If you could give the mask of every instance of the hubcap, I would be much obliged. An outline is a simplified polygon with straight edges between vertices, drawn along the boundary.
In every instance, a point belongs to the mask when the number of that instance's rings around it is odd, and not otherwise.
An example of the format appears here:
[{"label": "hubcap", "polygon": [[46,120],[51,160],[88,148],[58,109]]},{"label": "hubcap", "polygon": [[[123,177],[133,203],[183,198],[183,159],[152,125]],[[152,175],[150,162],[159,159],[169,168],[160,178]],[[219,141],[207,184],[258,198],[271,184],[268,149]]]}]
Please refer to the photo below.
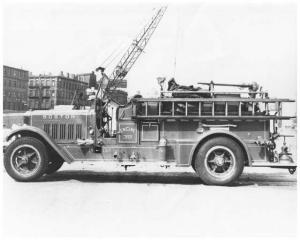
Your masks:
[{"label": "hubcap", "polygon": [[235,157],[232,151],[228,148],[224,146],[215,146],[210,149],[207,153],[205,157],[205,167],[211,175],[215,176],[216,177],[225,177],[231,174],[236,161],[235,162]]},{"label": "hubcap", "polygon": [[223,166],[225,162],[225,160],[223,156],[218,156],[216,155],[214,159],[214,162],[219,166]]},{"label": "hubcap", "polygon": [[37,170],[39,166],[41,161],[41,157],[37,149],[34,147],[30,145],[19,145],[13,152],[11,156],[11,161],[13,169],[15,172],[23,176],[26,176],[34,174]]}]

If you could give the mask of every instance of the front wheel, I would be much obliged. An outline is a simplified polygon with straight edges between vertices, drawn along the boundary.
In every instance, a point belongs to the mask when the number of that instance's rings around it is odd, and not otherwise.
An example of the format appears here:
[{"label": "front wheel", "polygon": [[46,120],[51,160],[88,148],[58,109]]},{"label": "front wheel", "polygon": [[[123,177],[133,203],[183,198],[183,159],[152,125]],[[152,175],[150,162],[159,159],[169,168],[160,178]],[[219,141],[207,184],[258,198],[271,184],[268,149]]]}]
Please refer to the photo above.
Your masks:
[{"label": "front wheel", "polygon": [[4,158],[4,166],[8,174],[14,179],[18,181],[32,181],[37,179],[42,176],[45,172],[47,168],[48,164],[47,150],[45,146],[42,142],[37,139],[30,137],[23,137],[18,139],[17,139],[8,146]]},{"label": "front wheel", "polygon": [[240,146],[234,141],[229,138],[223,137],[217,137],[209,140],[202,145],[198,151],[195,158],[194,167],[196,172],[200,177],[204,183],[211,185],[225,185],[231,183],[238,178],[241,174],[243,170],[244,166],[244,155]]}]

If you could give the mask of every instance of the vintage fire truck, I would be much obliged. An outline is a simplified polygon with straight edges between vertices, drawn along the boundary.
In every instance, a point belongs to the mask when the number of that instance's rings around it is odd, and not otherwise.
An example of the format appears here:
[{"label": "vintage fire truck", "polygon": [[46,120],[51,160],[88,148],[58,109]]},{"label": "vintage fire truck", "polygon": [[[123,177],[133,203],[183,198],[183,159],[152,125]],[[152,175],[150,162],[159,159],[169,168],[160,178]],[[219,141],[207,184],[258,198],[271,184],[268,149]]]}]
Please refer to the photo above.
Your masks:
[{"label": "vintage fire truck", "polygon": [[[101,67],[95,69],[101,71],[102,77],[97,91],[88,91],[92,102],[90,108],[82,109],[78,106],[74,109],[69,111],[58,109],[43,111],[29,111],[24,116],[24,126],[11,132],[7,138],[9,144],[5,150],[4,165],[8,174],[17,181],[31,181],[37,179],[43,175],[53,173],[59,169],[64,162],[71,163],[77,161],[91,161],[114,162],[124,167],[135,166],[139,164],[154,164],[165,167],[175,166],[182,167],[192,167],[205,184],[223,185],[229,184],[238,178],[243,171],[244,167],[265,167],[286,168],[292,173],[297,169],[285,140],[289,136],[279,134],[278,126],[281,121],[294,118],[283,114],[282,104],[294,100],[271,98],[254,83],[246,85],[205,83],[200,83],[199,87],[187,86],[181,86],[171,79],[165,92],[165,78],[157,78],[161,88],[160,98],[144,98],[140,95],[134,96],[128,103],[123,105],[117,104],[116,111],[109,112],[109,103],[114,101],[112,92],[124,83],[124,78],[142,52],[166,11],[166,7],[161,7],[155,14],[134,40],[109,77],[104,72],[105,68]],[[238,87],[238,91],[216,91],[216,87]],[[284,139],[281,149],[276,148],[276,143],[280,137]]]},{"label": "vintage fire truck", "polygon": [[[107,103],[111,100],[96,96],[91,107],[87,109],[64,111],[60,110],[42,111],[28,111],[24,117],[24,126],[13,131],[7,138],[10,143],[5,152],[4,165],[8,174],[17,181],[31,181],[37,179],[43,175],[53,173],[59,169],[64,162],[71,163],[77,161],[113,161],[125,167],[141,164],[155,164],[165,167],[192,167],[205,184],[220,185],[230,184],[240,176],[243,171],[244,167],[263,167],[286,168],[292,173],[296,170],[296,165],[287,146],[285,139],[288,135],[281,135],[278,131],[278,125],[281,121],[293,118],[282,114],[282,104],[294,100],[270,98],[266,92],[261,91],[255,83],[247,85],[229,85],[246,88],[248,91],[215,91],[215,84],[211,81],[206,89],[189,86],[169,85],[168,91],[162,91],[159,98],[144,98],[135,95],[127,104],[118,107],[115,115],[116,129],[110,129],[112,118],[107,112]],[[276,142],[280,137],[284,138],[283,145],[279,151]]]}]

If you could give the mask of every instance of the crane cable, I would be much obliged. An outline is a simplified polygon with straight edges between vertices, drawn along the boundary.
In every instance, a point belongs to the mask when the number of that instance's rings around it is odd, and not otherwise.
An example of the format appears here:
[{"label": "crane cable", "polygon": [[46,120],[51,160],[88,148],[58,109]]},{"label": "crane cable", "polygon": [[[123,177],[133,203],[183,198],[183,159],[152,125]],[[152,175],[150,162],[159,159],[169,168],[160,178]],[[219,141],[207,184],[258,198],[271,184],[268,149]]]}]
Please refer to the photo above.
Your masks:
[{"label": "crane cable", "polygon": [[[102,66],[106,68],[109,67],[116,58],[121,55],[122,52],[126,51],[128,44],[126,41],[126,45],[127,43],[126,47],[124,42],[121,42],[111,53],[101,64],[100,66]],[[148,19],[144,16],[142,20],[140,20],[138,21],[142,24],[139,25],[146,25]],[[158,8],[153,8],[152,11],[153,12]],[[127,36],[131,39],[132,37]],[[123,44],[123,48],[122,46]],[[109,59],[109,63],[108,61]]]},{"label": "crane cable", "polygon": [[180,38],[179,33],[180,29],[179,22],[179,9],[177,12],[177,26],[176,41],[175,48],[174,63],[173,77],[175,78],[176,76],[177,59],[178,48],[179,36]]},{"label": "crane cable", "polygon": [[105,58],[103,62],[102,62],[100,66],[107,66],[105,64],[109,59],[113,57],[114,54],[115,56],[115,53],[119,50],[120,46],[124,43],[120,43],[111,53],[108,57]]},{"label": "crane cable", "polygon": [[[112,64],[114,60],[122,54],[127,47],[127,44],[126,47],[124,42],[122,42],[124,43],[119,45],[118,53],[117,51],[115,51],[116,53],[111,59],[104,67],[107,68]],[[122,46],[120,45],[124,45]]]}]

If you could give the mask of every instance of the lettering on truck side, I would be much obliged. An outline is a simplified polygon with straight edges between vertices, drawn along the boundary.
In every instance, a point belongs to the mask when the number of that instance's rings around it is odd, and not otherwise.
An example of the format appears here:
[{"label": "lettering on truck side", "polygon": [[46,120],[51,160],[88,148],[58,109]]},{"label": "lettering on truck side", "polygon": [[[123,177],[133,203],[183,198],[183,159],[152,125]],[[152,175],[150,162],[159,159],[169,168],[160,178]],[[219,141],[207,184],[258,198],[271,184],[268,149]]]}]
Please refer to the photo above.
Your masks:
[{"label": "lettering on truck side", "polygon": [[45,120],[50,120],[65,119],[75,119],[75,115],[67,115],[61,114],[63,115],[44,115],[41,117]]}]

